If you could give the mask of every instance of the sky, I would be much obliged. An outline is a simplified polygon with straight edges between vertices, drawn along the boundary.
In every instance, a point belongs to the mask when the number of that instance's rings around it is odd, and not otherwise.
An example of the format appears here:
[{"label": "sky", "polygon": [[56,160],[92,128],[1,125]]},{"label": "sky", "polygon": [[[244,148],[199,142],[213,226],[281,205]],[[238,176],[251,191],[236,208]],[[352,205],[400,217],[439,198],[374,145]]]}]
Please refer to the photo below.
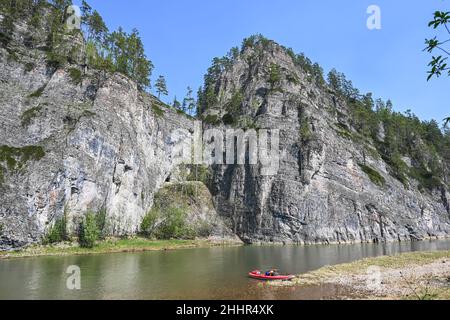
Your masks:
[{"label": "sky", "polygon": [[[224,1],[192,0],[88,0],[89,4],[100,13],[111,31],[121,26],[128,32],[135,28],[139,29],[148,57],[155,66],[152,77],[153,81],[162,73],[166,78],[170,95],[162,100],[172,101],[175,94],[180,101],[185,96],[187,86],[191,86],[195,91],[202,85],[204,76],[214,57],[223,56],[234,46],[240,46],[243,39],[253,34],[259,33],[287,47],[292,47],[296,53],[304,52],[311,60],[320,64],[326,73],[333,68],[345,74],[361,92],[372,92],[374,97],[393,100],[395,110],[403,112],[410,109],[423,120],[435,119],[440,121],[450,114],[450,77],[443,77],[426,82],[430,54],[423,52],[425,38],[430,38],[437,34],[444,35],[427,27],[436,10],[450,11],[450,0],[370,0],[228,0]],[[381,29],[371,30],[367,29],[367,21],[370,15],[366,11],[370,5],[377,5],[381,11]],[[75,4],[82,2],[75,0]]]}]

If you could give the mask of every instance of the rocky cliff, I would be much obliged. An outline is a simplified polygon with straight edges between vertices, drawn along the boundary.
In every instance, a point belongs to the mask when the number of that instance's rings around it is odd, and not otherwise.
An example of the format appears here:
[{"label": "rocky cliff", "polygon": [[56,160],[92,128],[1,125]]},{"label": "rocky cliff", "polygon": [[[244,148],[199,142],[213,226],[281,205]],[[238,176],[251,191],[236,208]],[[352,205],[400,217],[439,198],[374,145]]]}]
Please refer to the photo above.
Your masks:
[{"label": "rocky cliff", "polygon": [[[45,30],[30,30],[29,26],[18,23],[12,40],[6,47],[0,47],[0,207],[0,248],[6,249],[39,242],[53,224],[65,214],[70,232],[75,232],[79,220],[88,211],[98,212],[102,210],[106,212],[106,234],[118,236],[137,234],[143,217],[152,206],[155,193],[164,185],[174,168],[174,146],[186,138],[183,134],[193,130],[193,120],[165,105],[153,96],[138,90],[136,84],[120,74],[109,74],[93,70],[80,71],[84,54],[83,41],[79,36],[70,37],[64,50],[75,54],[72,64],[57,68],[51,64],[42,45],[27,46],[26,40],[32,33],[35,42],[45,41]],[[215,215],[215,210],[209,208],[208,216]]]},{"label": "rocky cliff", "polygon": [[261,176],[259,165],[217,165],[213,167],[214,178],[211,186],[218,212],[233,225],[236,232],[245,242],[328,243],[371,241],[411,240],[448,236],[450,231],[449,193],[447,187],[443,186],[432,191],[419,190],[417,181],[401,182],[390,174],[389,166],[381,157],[372,141],[360,135],[352,126],[348,103],[326,85],[314,81],[313,75],[297,65],[287,49],[265,39],[247,46],[221,69],[205,89],[205,95],[212,93],[218,98],[203,104],[203,118],[224,128],[239,127],[280,130],[280,167],[277,174],[272,176]]},{"label": "rocky cliff", "polygon": [[[319,243],[423,239],[429,237],[443,237],[450,234],[449,192],[445,186],[429,192],[419,191],[418,184],[411,180],[407,186],[391,175],[387,163],[382,160],[372,142],[359,136],[351,124],[348,104],[325,84],[319,85],[308,72],[296,65],[287,50],[272,42],[245,47],[225,68],[217,70],[215,79],[206,94],[215,96],[203,108],[204,129],[213,128],[278,129],[280,137],[280,154],[279,169],[274,175],[260,175],[260,165],[213,165],[207,191],[200,186],[202,201],[188,198],[194,221],[209,222],[215,236],[231,237],[234,233],[246,242]],[[135,83],[123,76],[83,68],[83,40],[74,36],[67,41],[71,46],[61,49],[73,58],[63,67],[52,64],[44,49],[45,30],[32,30],[34,46],[28,44],[30,30],[28,26],[18,24],[11,41],[0,49],[0,249],[8,249],[39,242],[56,220],[66,215],[70,231],[75,231],[78,222],[87,211],[106,211],[106,234],[119,236],[138,233],[143,216],[153,207],[155,195],[160,191],[169,200],[174,181],[180,180],[178,166],[174,161],[179,143],[188,140],[194,128],[193,120],[138,89]],[[183,199],[187,194],[183,193],[176,199]],[[212,195],[214,204],[207,198]]]}]

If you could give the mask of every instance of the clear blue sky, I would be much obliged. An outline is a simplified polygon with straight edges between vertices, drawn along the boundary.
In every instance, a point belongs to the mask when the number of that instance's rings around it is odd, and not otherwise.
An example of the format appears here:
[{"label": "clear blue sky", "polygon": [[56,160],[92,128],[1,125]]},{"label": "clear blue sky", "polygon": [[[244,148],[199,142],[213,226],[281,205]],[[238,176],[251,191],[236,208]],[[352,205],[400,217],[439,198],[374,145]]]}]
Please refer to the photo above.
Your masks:
[{"label": "clear blue sky", "polygon": [[[128,32],[135,27],[139,29],[145,46],[147,55],[154,62],[153,80],[161,73],[166,77],[170,94],[165,100],[172,100],[175,94],[181,101],[188,85],[196,90],[202,83],[203,77],[213,57],[224,55],[231,47],[241,44],[242,39],[252,34],[259,33],[299,52],[303,52],[314,61],[319,62],[327,72],[333,67],[345,73],[362,92],[373,92],[374,96],[392,100],[397,111],[410,109],[424,120],[433,119],[441,120],[449,114],[450,78],[443,77],[426,82],[427,63],[431,60],[429,54],[423,52],[425,38],[433,36],[433,32],[426,26],[437,9],[450,11],[450,2],[446,0],[413,1],[409,0],[319,0],[230,0],[224,1],[208,0],[141,0],[119,1],[89,0],[90,5],[99,11],[104,18],[111,31],[121,26]],[[368,15],[366,11],[370,4],[378,5],[381,9],[382,29],[369,31],[366,26]]]}]

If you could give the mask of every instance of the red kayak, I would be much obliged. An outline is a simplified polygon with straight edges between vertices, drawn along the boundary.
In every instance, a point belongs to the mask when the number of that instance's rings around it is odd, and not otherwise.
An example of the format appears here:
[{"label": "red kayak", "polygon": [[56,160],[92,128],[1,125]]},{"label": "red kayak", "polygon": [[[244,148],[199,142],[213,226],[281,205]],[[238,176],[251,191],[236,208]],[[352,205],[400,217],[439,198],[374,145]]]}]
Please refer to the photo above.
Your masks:
[{"label": "red kayak", "polygon": [[254,270],[256,271],[249,272],[249,277],[260,280],[290,280],[294,278],[296,276],[292,275],[284,275],[268,276],[263,273],[259,270]]}]

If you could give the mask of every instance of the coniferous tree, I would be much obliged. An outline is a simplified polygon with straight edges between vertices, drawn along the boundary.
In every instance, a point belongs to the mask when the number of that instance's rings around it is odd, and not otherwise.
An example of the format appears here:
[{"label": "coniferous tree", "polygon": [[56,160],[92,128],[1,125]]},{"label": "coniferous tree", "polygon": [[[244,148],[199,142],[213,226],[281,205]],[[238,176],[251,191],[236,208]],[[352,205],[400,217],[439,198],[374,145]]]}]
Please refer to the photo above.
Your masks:
[{"label": "coniferous tree", "polygon": [[173,107],[178,110],[181,110],[181,103],[178,101],[176,96],[175,95],[172,105]]},{"label": "coniferous tree", "polygon": [[125,33],[122,28],[120,28],[108,36],[106,41],[108,54],[114,66],[114,70],[128,76],[137,83],[140,89],[144,89],[150,87],[150,78],[153,65],[151,61],[147,59],[144,50],[142,41],[137,30],[134,28],[131,34]]},{"label": "coniferous tree", "polygon": [[193,93],[192,89],[188,86],[187,89],[187,93],[184,99],[183,98],[182,110],[192,116],[193,116],[196,110],[196,103],[194,98],[193,97]]},{"label": "coniferous tree", "polygon": [[168,94],[167,86],[165,78],[163,75],[160,75],[157,80],[155,84],[156,91],[158,95],[158,99],[160,99],[161,94],[165,96],[169,95]]}]

